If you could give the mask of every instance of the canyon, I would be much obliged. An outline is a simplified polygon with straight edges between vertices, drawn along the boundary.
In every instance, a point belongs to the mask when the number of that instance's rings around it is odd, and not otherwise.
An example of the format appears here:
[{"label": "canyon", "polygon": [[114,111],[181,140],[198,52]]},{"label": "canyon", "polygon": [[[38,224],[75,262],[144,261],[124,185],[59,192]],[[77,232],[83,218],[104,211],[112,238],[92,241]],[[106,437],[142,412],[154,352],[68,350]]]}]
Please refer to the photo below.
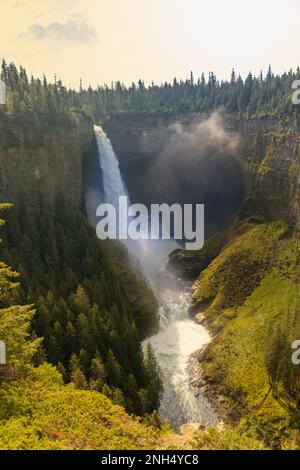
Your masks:
[{"label": "canyon", "polygon": [[[238,139],[234,152],[202,159],[192,174],[180,175],[181,167],[177,160],[169,172],[165,165],[170,163],[168,158],[160,164],[160,155],[164,153],[165,144],[172,135],[175,123],[181,125],[187,130],[208,119],[208,114],[187,113],[173,116],[134,116],[113,116],[102,121],[103,128],[108,134],[119,160],[122,173],[133,203],[138,202],[145,204],[160,202],[204,202],[207,207],[206,217],[208,226],[206,237],[229,225],[234,219],[238,211],[242,218],[253,214],[285,220],[300,228],[300,198],[299,131],[296,123],[287,125],[275,119],[242,120],[236,115],[221,115],[222,126],[228,135]],[[46,198],[53,201],[55,195],[62,192],[73,207],[81,207],[86,183],[97,192],[97,199],[102,201],[101,188],[95,186],[98,179],[99,165],[95,156],[95,146],[92,121],[76,112],[74,127],[69,130],[50,132],[45,136],[45,144],[41,146],[23,145],[21,137],[17,143],[11,144],[2,140],[0,145],[1,167],[0,199],[13,202],[20,191],[29,188],[33,199],[40,189]],[[212,221],[215,207],[220,213],[217,224]],[[168,177],[174,169],[175,181],[169,182]]]},{"label": "canyon", "polygon": [[[204,114],[186,113],[175,115],[113,115],[102,119],[101,125],[107,134],[118,157],[121,173],[133,203],[143,203],[146,207],[153,203],[205,203],[206,241],[204,249],[191,253],[180,246],[173,246],[174,251],[169,256],[168,268],[178,276],[196,281],[190,315],[210,330],[214,340],[196,357],[204,370],[194,378],[199,390],[206,390],[205,397],[217,404],[219,398],[226,407],[220,406],[220,413],[226,412],[232,422],[236,422],[244,415],[248,398],[238,399],[238,386],[232,387],[226,380],[227,371],[216,355],[216,350],[222,355],[221,341],[228,347],[227,340],[238,316],[237,308],[243,308],[243,302],[255,292],[266,272],[271,273],[269,258],[262,267],[259,259],[249,260],[246,253],[257,250],[253,240],[257,236],[260,257],[264,250],[270,255],[278,249],[283,250],[286,244],[296,242],[290,236],[289,227],[300,229],[300,193],[299,130],[296,123],[286,123],[273,119],[246,120],[232,114]],[[86,115],[76,113],[72,128],[50,132],[42,145],[24,144],[22,135],[17,142],[1,141],[0,154],[2,163],[0,194],[2,200],[15,203],[23,190],[27,192],[26,200],[34,214],[40,195],[51,205],[62,192],[70,206],[85,211],[92,225],[95,225],[95,208],[105,200],[105,190],[92,122]],[[234,267],[241,264],[249,270],[251,282],[243,281],[243,272],[237,273]],[[258,397],[264,400],[266,380]],[[230,292],[236,293],[237,303],[228,298]],[[231,281],[222,277],[222,272],[232,275]],[[88,205],[83,204],[85,194],[89,194]],[[141,270],[135,266],[133,272],[141,274]],[[219,284],[215,285],[212,280],[214,276]],[[225,298],[220,302],[220,292]],[[275,224],[280,220],[285,225]]]}]

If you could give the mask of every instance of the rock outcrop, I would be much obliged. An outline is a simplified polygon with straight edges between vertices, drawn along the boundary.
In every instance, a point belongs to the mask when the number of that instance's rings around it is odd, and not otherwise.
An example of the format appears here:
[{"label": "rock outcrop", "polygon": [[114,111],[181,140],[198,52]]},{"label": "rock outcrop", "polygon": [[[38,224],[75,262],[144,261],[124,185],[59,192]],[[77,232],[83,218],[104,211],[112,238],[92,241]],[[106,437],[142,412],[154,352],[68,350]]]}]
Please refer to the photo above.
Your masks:
[{"label": "rock outcrop", "polygon": [[0,140],[0,200],[14,202],[20,192],[25,191],[29,194],[29,200],[33,207],[41,193],[44,199],[51,203],[56,194],[63,193],[68,204],[74,207],[80,208],[82,200],[82,159],[91,144],[93,133],[92,122],[78,112],[75,116],[75,123],[72,127],[65,129],[56,128],[43,135],[43,144],[33,145],[34,139],[30,139],[31,145],[24,145],[24,138],[21,134],[17,144],[12,146],[7,146]]},{"label": "rock outcrop", "polygon": [[[235,161],[238,166],[232,172],[230,179],[234,190],[234,176],[243,179],[245,191],[245,197],[239,217],[244,218],[254,214],[263,216],[268,219],[281,219],[300,227],[300,131],[295,123],[285,124],[273,119],[241,120],[238,115],[228,114],[220,114],[223,130],[230,136],[237,137],[238,144],[232,161],[228,160],[228,165]],[[149,177],[149,170],[153,171],[153,163],[164,150],[166,143],[172,134],[175,124],[179,124],[185,129],[190,129],[197,124],[201,124],[210,117],[206,114],[187,113],[179,115],[149,115],[113,116],[104,123],[104,127],[110,138],[120,161],[123,174],[133,198],[146,203],[149,199],[149,195],[153,190],[153,182]],[[199,182],[198,186],[189,188],[191,199],[195,199],[201,195],[200,177],[196,173]],[[163,189],[164,183],[162,174],[157,173],[156,177]],[[220,230],[219,225],[211,232],[215,233]],[[224,171],[223,165],[219,170]]]},{"label": "rock outcrop", "polygon": [[247,193],[243,207],[240,213],[242,218],[255,214],[262,215],[265,219],[272,220],[280,219],[290,223],[300,230],[300,131],[294,128],[282,128],[274,126],[272,129],[266,130],[260,129],[257,131],[246,135],[245,150],[244,158],[246,163],[246,170],[248,174],[249,184]]},{"label": "rock outcrop", "polygon": [[210,115],[204,114],[187,113],[170,115],[128,115],[113,116],[102,124],[111,141],[120,163],[120,168],[132,201],[149,205],[155,203],[205,204],[206,237],[231,224],[236,213],[241,207],[244,197],[244,179],[240,161],[237,157],[237,129],[239,121],[236,116],[230,116],[227,120],[216,114]]}]

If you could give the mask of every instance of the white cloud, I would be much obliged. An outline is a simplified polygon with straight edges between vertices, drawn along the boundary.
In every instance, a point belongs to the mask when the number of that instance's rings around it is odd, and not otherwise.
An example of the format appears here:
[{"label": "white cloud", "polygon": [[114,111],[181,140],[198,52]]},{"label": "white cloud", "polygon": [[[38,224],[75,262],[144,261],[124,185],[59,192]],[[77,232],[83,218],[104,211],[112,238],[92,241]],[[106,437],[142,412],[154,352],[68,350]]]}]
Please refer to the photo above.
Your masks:
[{"label": "white cloud", "polygon": [[39,40],[48,40],[56,42],[67,42],[90,43],[95,43],[98,39],[98,35],[95,29],[90,25],[81,17],[77,17],[64,22],[66,23],[53,22],[46,26],[36,23],[31,25],[26,31],[19,34],[19,39],[29,38]]}]

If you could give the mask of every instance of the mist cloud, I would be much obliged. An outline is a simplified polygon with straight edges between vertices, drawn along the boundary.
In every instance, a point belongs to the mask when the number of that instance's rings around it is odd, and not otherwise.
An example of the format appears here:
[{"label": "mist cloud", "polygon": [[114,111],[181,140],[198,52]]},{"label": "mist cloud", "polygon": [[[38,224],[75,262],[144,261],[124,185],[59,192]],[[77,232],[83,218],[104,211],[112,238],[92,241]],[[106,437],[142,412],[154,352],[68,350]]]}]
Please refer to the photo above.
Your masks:
[{"label": "mist cloud", "polygon": [[[149,188],[146,198],[154,202],[166,202],[170,204],[176,202],[205,204],[205,214],[207,226],[220,228],[226,225],[231,216],[240,206],[244,192],[244,183],[240,163],[237,157],[240,150],[239,137],[233,130],[227,131],[219,114],[216,113],[206,119],[196,117],[191,121],[182,120],[171,124],[167,129],[158,128],[155,132],[146,132],[142,137],[141,148],[144,153],[154,155],[152,164],[147,173],[147,182],[143,183]],[[161,146],[159,152],[155,155],[155,145]]]},{"label": "mist cloud", "polygon": [[[188,125],[177,122],[170,125],[168,131],[168,137],[164,136],[165,140],[164,146],[155,162],[153,169],[154,174],[160,174],[161,178],[158,184],[163,184],[167,189],[169,193],[173,190],[177,189],[183,185],[186,187],[193,182],[196,175],[199,185],[199,189],[207,186],[207,180],[211,175],[223,178],[224,174],[219,174],[220,165],[226,167],[226,161],[231,161],[236,153],[239,141],[237,135],[232,133],[228,133],[224,128],[222,120],[218,113],[214,113],[208,119],[194,122]],[[143,145],[151,145],[152,136],[150,141],[146,139]]]},{"label": "mist cloud", "polygon": [[191,126],[186,126],[179,122],[176,122],[170,126],[171,134],[171,139],[167,142],[163,153],[173,153],[175,157],[178,156],[178,150],[185,150],[192,160],[197,160],[209,150],[213,151],[214,150],[220,153],[233,152],[237,149],[238,140],[237,135],[229,134],[224,128],[221,116],[217,113],[213,113],[209,118],[203,121],[193,123]]},{"label": "mist cloud", "polygon": [[98,39],[98,35],[95,29],[87,23],[84,19],[77,18],[75,19],[71,19],[64,23],[53,22],[46,26],[36,23],[30,26],[26,31],[19,34],[19,39],[29,38],[41,41],[42,40],[50,40],[56,42],[65,42],[88,43],[95,43]]}]

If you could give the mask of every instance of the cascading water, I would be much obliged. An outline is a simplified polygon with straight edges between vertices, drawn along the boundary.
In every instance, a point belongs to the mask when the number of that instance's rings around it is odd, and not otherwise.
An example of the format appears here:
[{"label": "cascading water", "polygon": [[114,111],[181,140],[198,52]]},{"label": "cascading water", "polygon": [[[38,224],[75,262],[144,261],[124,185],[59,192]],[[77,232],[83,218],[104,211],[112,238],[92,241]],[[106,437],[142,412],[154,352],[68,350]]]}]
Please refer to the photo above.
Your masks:
[{"label": "cascading water", "polygon": [[168,273],[165,273],[166,279],[166,284],[164,292],[160,297],[167,321],[161,321],[160,331],[149,339],[154,349],[160,366],[163,372],[164,392],[162,397],[159,411],[161,418],[169,420],[173,426],[177,428],[184,423],[200,423],[206,425],[214,425],[217,421],[216,415],[208,401],[204,396],[198,393],[197,397],[191,385],[188,367],[190,356],[210,341],[210,337],[206,329],[189,319],[188,308],[190,292],[179,287],[177,281],[170,276],[168,280]]},{"label": "cascading water", "polygon": [[98,149],[100,166],[102,171],[103,179],[103,183],[106,202],[110,203],[117,207],[119,202],[119,196],[124,195],[128,195],[127,191],[122,179],[119,167],[119,163],[109,139],[100,126],[94,126],[95,135]]},{"label": "cascading water", "polygon": [[[160,313],[160,329],[157,334],[148,339],[154,348],[162,372],[164,389],[159,412],[161,417],[169,420],[175,428],[184,423],[195,422],[207,425],[212,425],[216,423],[215,413],[206,398],[200,394],[196,397],[190,382],[189,374],[187,369],[189,360],[192,354],[209,342],[210,338],[206,329],[202,326],[195,323],[189,318],[188,311],[189,292],[179,285],[176,279],[165,271],[164,267],[169,253],[179,246],[172,240],[141,240],[134,242],[126,243],[129,249],[139,260],[161,304]],[[118,207],[119,196],[128,194],[120,173],[119,164],[109,139],[99,126],[95,126],[95,133],[102,174],[105,197],[106,201]]]}]

